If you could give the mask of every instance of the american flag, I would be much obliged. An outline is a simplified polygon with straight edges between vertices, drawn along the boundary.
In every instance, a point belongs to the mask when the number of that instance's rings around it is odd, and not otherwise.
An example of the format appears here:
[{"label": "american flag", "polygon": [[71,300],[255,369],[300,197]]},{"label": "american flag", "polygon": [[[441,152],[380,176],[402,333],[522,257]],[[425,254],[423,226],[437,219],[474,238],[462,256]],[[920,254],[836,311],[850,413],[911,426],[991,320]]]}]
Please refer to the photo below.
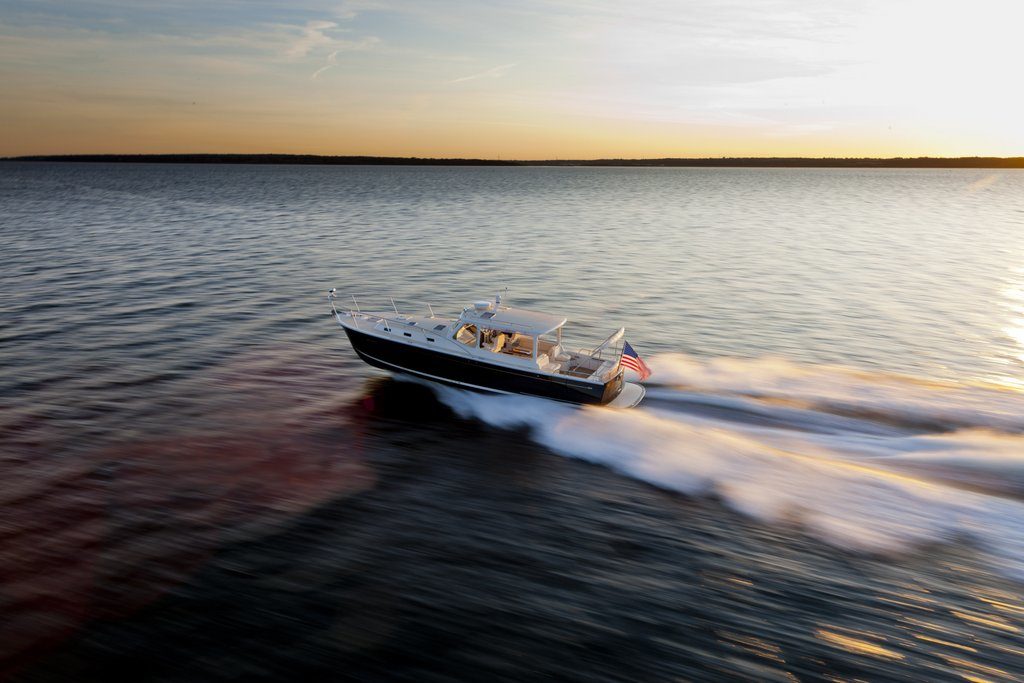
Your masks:
[{"label": "american flag", "polygon": [[620,361],[621,365],[636,372],[639,376],[641,381],[648,379],[651,375],[651,371],[643,360],[639,356],[629,343],[625,341]]}]

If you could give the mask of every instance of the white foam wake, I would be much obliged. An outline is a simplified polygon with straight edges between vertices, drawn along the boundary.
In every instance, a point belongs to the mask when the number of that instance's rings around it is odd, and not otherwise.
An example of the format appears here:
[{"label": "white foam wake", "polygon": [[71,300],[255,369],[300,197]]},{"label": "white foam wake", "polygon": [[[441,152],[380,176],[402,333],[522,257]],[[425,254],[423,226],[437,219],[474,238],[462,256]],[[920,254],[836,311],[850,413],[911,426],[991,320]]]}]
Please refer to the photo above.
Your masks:
[{"label": "white foam wake", "polygon": [[[1017,428],[1023,425],[1022,412],[1012,416],[1011,405],[1024,406],[1024,401],[1009,392],[941,386],[886,377],[876,382],[872,376],[829,367],[820,373],[811,367],[773,364],[773,373],[743,378],[736,365],[712,362],[677,380],[690,386],[745,395],[739,398],[705,397],[717,409],[737,410],[735,414],[709,414],[672,407],[668,388],[656,393],[668,407],[649,407],[628,411],[574,407],[526,397],[479,395],[445,387],[434,387],[442,400],[462,416],[479,419],[498,427],[528,426],[535,441],[565,455],[598,463],[657,486],[691,495],[716,494],[732,508],[769,523],[798,523],[811,534],[842,547],[877,552],[899,552],[921,543],[969,538],[1009,572],[1024,579],[1024,502],[1001,494],[1024,492],[1024,436],[1011,432],[999,433],[974,428],[960,431],[924,433],[881,425],[873,430],[865,417],[855,419],[750,398],[768,396],[809,402],[843,400],[871,413],[897,412],[925,423],[942,421]],[[665,358],[654,357],[652,364],[665,380]],[[676,394],[688,401],[699,395],[692,391]],[[709,371],[707,365],[725,366],[731,372]]]},{"label": "white foam wake", "polygon": [[873,373],[837,366],[799,364],[782,359],[700,358],[683,354],[658,354],[650,360],[656,382],[661,385],[684,387],[697,391],[772,399],[854,414],[861,414],[933,428],[986,427],[1007,431],[1024,432],[1024,393],[996,387],[923,380],[894,374]]}]

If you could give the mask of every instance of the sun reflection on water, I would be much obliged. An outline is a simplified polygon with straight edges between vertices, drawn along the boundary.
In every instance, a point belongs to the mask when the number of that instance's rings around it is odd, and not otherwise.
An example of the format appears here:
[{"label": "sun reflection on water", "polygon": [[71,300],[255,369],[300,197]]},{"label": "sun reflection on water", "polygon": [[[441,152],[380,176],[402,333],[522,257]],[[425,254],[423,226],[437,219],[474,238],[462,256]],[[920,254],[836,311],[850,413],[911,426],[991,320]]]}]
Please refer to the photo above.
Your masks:
[{"label": "sun reflection on water", "polygon": [[1013,278],[1017,283],[1002,289],[1002,307],[1007,315],[1007,322],[1000,329],[1013,345],[1005,354],[1001,354],[992,359],[1003,365],[1007,370],[991,378],[997,383],[1008,388],[1024,390],[1024,381],[1017,371],[1020,363],[1024,363],[1024,267],[1014,269]]}]

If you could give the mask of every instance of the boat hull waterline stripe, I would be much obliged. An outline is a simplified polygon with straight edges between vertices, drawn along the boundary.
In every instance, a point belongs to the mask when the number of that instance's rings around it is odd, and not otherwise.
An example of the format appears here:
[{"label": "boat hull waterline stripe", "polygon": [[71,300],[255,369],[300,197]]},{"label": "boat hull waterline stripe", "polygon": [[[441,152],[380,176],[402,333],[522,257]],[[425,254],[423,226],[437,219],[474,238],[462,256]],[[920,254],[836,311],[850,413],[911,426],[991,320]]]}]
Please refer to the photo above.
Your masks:
[{"label": "boat hull waterline stripe", "polygon": [[[356,351],[358,355],[369,363],[387,366],[396,372],[410,374],[443,384],[449,384],[490,393],[495,393],[504,395],[533,396],[529,394],[524,394],[500,390],[456,381],[428,374],[407,369]],[[629,408],[637,406],[644,397],[646,392],[642,386],[629,383],[625,383],[625,387],[637,387],[639,392],[632,392],[628,399],[620,404],[619,400],[624,397],[626,393],[625,389],[614,399],[606,405],[615,408]]]}]

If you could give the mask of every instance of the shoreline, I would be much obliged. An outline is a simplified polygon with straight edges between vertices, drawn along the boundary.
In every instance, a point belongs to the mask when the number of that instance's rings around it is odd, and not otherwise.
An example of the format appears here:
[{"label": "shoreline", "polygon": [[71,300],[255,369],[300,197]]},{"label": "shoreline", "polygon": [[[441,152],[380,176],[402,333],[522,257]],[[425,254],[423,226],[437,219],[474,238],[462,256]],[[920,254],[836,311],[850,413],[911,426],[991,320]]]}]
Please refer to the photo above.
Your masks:
[{"label": "shoreline", "polygon": [[572,166],[595,167],[731,167],[754,168],[919,168],[980,169],[1024,169],[1024,157],[958,157],[954,158],[932,157],[856,158],[764,157],[621,159],[561,160],[498,160],[463,158],[440,158],[271,154],[84,154],[80,155],[40,155],[5,157],[1,161],[36,162],[122,163],[323,165],[484,166]]}]

